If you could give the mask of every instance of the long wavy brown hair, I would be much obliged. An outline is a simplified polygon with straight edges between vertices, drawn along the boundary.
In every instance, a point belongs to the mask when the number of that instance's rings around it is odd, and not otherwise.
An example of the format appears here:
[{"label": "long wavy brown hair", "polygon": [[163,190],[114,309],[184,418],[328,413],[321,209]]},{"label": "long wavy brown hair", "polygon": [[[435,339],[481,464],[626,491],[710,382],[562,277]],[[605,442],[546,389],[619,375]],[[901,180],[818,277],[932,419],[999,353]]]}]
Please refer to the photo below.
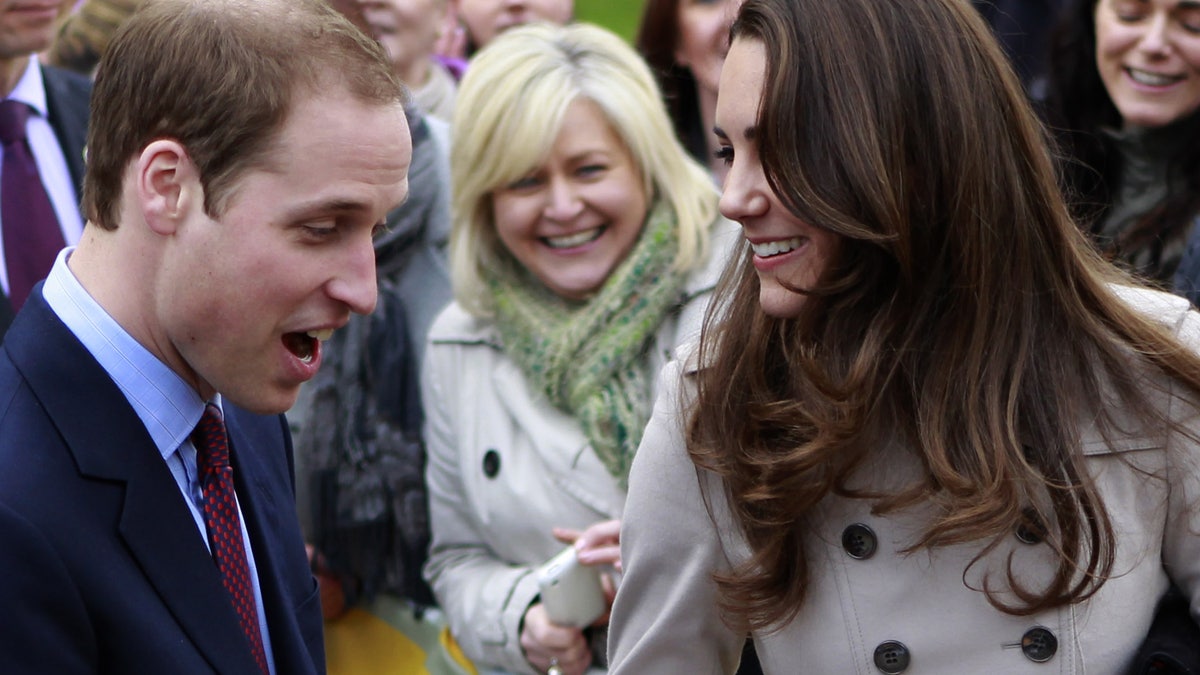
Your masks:
[{"label": "long wavy brown hair", "polygon": [[[1025,614],[1090,598],[1113,572],[1114,529],[1082,458],[1079,426],[1095,418],[1105,435],[1123,432],[1111,413],[1119,410],[1149,424],[1168,423],[1146,386],[1146,372],[1157,372],[1200,391],[1200,360],[1160,325],[1117,298],[1114,288],[1132,281],[1093,252],[1062,200],[1044,134],[999,46],[969,3],[958,0],[749,0],[742,8],[731,36],[764,43],[769,58],[758,121],[757,148],[772,189],[798,218],[841,235],[840,253],[807,296],[799,317],[783,320],[763,314],[749,251],[726,271],[703,332],[688,446],[694,462],[722,477],[733,512],[754,554],[745,564],[717,578],[727,619],[739,628],[766,629],[793,619],[815,574],[804,552],[805,522],[830,494],[869,499],[876,514],[921,504],[935,515],[909,549],[979,542],[977,562],[1018,526],[1042,524],[1059,563],[1048,585],[1028,588],[1012,572],[984,584],[990,602],[1005,612]],[[919,466],[921,478],[907,488],[885,492],[851,489],[851,478],[867,459]],[[1016,602],[1000,601],[1001,589],[1015,593]]]}]

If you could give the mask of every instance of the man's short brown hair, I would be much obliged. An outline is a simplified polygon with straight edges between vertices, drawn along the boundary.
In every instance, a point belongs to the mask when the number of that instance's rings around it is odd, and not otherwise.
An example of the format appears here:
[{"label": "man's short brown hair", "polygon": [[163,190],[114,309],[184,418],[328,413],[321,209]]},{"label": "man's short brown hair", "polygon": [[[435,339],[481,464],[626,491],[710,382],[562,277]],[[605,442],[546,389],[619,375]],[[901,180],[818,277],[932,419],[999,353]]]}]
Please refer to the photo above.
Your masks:
[{"label": "man's short brown hair", "polygon": [[205,196],[205,212],[216,218],[222,213],[240,174],[263,160],[298,94],[340,87],[362,101],[403,104],[407,95],[392,71],[381,48],[322,0],[151,0],[131,16],[114,37],[99,66],[92,95],[82,207],[89,220],[109,230],[117,227],[124,169],[153,139],[172,138],[184,145],[199,172]]}]

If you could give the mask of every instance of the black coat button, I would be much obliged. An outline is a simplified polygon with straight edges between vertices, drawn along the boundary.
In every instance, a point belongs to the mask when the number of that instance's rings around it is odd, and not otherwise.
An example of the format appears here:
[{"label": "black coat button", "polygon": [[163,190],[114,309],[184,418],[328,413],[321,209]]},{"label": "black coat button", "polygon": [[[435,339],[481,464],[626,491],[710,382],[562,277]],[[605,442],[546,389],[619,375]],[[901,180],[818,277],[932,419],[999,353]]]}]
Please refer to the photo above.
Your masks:
[{"label": "black coat button", "polygon": [[877,551],[877,539],[875,534],[869,526],[861,523],[857,523],[847,526],[842,534],[842,545],[847,554],[853,558],[861,560],[870,558]]},{"label": "black coat button", "polygon": [[1021,638],[1021,649],[1025,656],[1032,661],[1040,663],[1050,660],[1056,654],[1058,643],[1057,639],[1049,629],[1041,627],[1035,627],[1026,632]]},{"label": "black coat button", "polygon": [[498,452],[494,449],[488,449],[485,453],[483,459],[482,466],[484,474],[489,478],[495,478],[500,469],[500,457]]},{"label": "black coat button", "polygon": [[1044,540],[1047,533],[1045,527],[1040,518],[1035,510],[1031,508],[1023,509],[1022,518],[1015,531],[1016,538],[1023,543],[1031,545],[1039,544]]},{"label": "black coat button", "polygon": [[874,651],[874,663],[879,671],[888,675],[895,675],[906,671],[910,663],[910,654],[908,648],[903,644],[897,641],[887,641],[880,644]]}]

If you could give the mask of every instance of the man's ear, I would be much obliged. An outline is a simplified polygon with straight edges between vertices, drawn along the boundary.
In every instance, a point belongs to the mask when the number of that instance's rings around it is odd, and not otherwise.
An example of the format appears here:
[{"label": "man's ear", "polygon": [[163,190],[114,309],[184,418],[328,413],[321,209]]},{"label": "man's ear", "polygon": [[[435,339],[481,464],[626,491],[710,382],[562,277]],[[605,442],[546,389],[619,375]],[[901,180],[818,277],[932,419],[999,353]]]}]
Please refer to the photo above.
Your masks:
[{"label": "man's ear", "polygon": [[138,157],[135,167],[135,179],[137,194],[143,217],[148,227],[157,234],[172,234],[183,219],[195,208],[203,209],[203,191],[198,172],[184,146],[174,139],[158,139],[147,145]]}]

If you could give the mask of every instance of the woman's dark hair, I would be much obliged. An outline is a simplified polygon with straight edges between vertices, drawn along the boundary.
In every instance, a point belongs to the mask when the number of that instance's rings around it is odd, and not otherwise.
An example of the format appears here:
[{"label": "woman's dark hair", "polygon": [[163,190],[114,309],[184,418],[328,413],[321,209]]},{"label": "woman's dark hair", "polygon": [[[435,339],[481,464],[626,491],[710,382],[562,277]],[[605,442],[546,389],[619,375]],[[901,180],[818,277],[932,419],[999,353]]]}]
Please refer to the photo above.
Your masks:
[{"label": "woman's dark hair", "polygon": [[[693,462],[721,478],[737,522],[752,551],[749,561],[716,578],[727,620],[736,627],[758,630],[780,626],[798,613],[815,570],[803,547],[816,506],[831,495],[869,500],[876,514],[919,505],[930,518],[907,550],[962,544],[980,544],[973,568],[1019,526],[1043,526],[1055,563],[1045,583],[1015,577],[1012,567],[984,570],[981,592],[1000,610],[1023,615],[1087,599],[1112,575],[1114,529],[1080,451],[1083,421],[1095,420],[1103,439],[1130,432],[1125,416],[1156,430],[1171,422],[1151,403],[1172,378],[1200,391],[1200,360],[1160,325],[1118,298],[1117,285],[1133,282],[1098,256],[1072,220],[1062,199],[1044,133],[1000,47],[970,4],[959,0],[747,0],[731,30],[735,40],[760,41],[768,56],[755,140],[768,183],[794,217],[840,235],[838,253],[793,319],[766,316],[758,302],[758,280],[748,250],[726,270],[702,333],[688,443]],[[877,462],[914,478],[895,490],[851,485],[856,470]]]},{"label": "woman's dark hair", "polygon": [[692,156],[706,167],[710,161],[705,138],[712,132],[704,128],[700,114],[697,83],[690,70],[676,62],[675,55],[679,39],[678,14],[680,0],[647,0],[634,46],[650,66],[663,94],[669,115],[673,123],[677,137]]},{"label": "woman's dark hair", "polygon": [[[1054,33],[1047,76],[1048,82],[1044,114],[1061,153],[1062,184],[1073,214],[1085,229],[1095,234],[1114,201],[1123,166],[1122,156],[1110,131],[1120,130],[1123,125],[1122,117],[1109,96],[1096,65],[1096,38],[1094,17],[1098,0],[1072,0]],[[1178,135],[1171,145],[1175,153],[1167,159],[1167,185],[1170,191],[1163,202],[1145,214],[1113,242],[1102,242],[1109,257],[1121,259],[1140,249],[1150,248],[1160,250],[1164,243],[1185,238],[1194,219],[1200,211],[1200,110],[1172,124],[1170,133]],[[1172,271],[1158,268],[1158,255],[1154,254],[1151,269],[1144,270],[1148,275],[1162,279]]]}]

